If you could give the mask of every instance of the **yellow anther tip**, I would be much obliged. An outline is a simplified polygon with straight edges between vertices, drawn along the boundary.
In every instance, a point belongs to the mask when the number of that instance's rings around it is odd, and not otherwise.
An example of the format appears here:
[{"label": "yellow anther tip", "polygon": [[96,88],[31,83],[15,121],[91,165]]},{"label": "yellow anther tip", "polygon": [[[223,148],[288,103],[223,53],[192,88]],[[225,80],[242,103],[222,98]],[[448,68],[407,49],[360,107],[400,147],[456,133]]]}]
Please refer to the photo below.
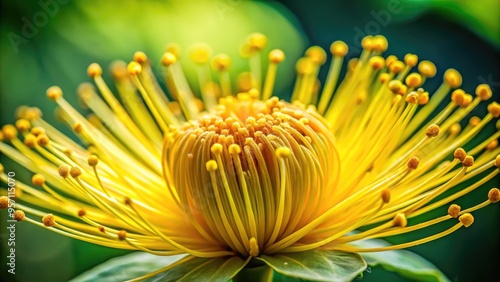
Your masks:
[{"label": "yellow anther tip", "polygon": [[474,164],[474,159],[473,157],[469,155],[470,156],[466,156],[462,162],[462,165],[465,167],[472,167]]},{"label": "yellow anther tip", "polygon": [[408,87],[410,87],[414,88],[419,87],[422,83],[423,80],[422,79],[421,75],[417,73],[411,73],[405,78],[405,82]]},{"label": "yellow anther tip", "polygon": [[374,36],[368,35],[364,37],[361,42],[361,47],[362,45],[363,49],[370,51],[373,50],[374,46],[373,37]]},{"label": "yellow anther tip", "polygon": [[134,203],[133,202],[131,198],[127,196],[125,196],[123,201],[125,205],[130,206]]},{"label": "yellow anther tip", "polygon": [[494,165],[499,168],[500,168],[500,155],[497,155],[494,161]]},{"label": "yellow anther tip", "polygon": [[5,209],[9,207],[9,198],[6,196],[0,196],[0,209]]},{"label": "yellow anther tip", "polygon": [[490,202],[495,203],[499,202],[500,200],[500,190],[497,188],[493,188],[489,190],[488,194],[488,198]]},{"label": "yellow anther tip", "polygon": [[408,168],[413,170],[417,168],[420,162],[420,161],[418,157],[413,157],[409,159],[407,163],[407,168]]},{"label": "yellow anther tip", "polygon": [[388,42],[386,38],[384,36],[380,35],[377,35],[373,37],[373,47],[375,51],[380,52],[384,52],[387,50],[388,46]]},{"label": "yellow anther tip", "polygon": [[21,221],[24,220],[25,216],[25,213],[21,210],[16,210],[13,214],[13,219],[17,221]]},{"label": "yellow anther tip", "polygon": [[491,102],[487,107],[488,112],[494,117],[496,118],[500,117],[500,104],[496,102]]},{"label": "yellow anther tip", "polygon": [[373,56],[373,57],[369,59],[369,64],[373,69],[378,70],[384,67],[385,65],[385,59],[380,56]]},{"label": "yellow anther tip", "polygon": [[406,98],[406,102],[410,104],[417,104],[419,101],[419,97],[417,93],[415,92],[411,92],[413,93],[408,94]]},{"label": "yellow anther tip", "polygon": [[71,167],[69,171],[69,174],[74,178],[75,178],[79,177],[82,173],[79,167]]},{"label": "yellow anther tip", "polygon": [[36,174],[34,175],[33,175],[31,180],[33,185],[36,186],[41,186],[45,183],[45,179],[46,180],[44,176],[40,174]]},{"label": "yellow anther tip", "polygon": [[285,147],[280,147],[276,149],[276,155],[280,158],[286,158],[290,156],[291,154],[291,150],[289,148]]},{"label": "yellow anther tip", "polygon": [[9,124],[2,126],[2,131],[4,139],[9,140],[11,140],[17,137],[18,133],[17,128],[14,126],[10,124]]},{"label": "yellow anther tip", "polygon": [[46,92],[47,97],[52,100],[56,100],[62,97],[63,93],[60,87],[56,86],[51,86],[53,87],[49,87]]},{"label": "yellow anther tip", "polygon": [[18,131],[22,132],[26,132],[26,131],[30,130],[31,126],[31,124],[28,120],[24,119],[18,119],[15,123],[15,125]]},{"label": "yellow anther tip", "polygon": [[51,227],[55,225],[56,223],[55,218],[53,214],[48,214],[42,217],[42,223],[47,227]]},{"label": "yellow anther tip", "polygon": [[211,64],[212,68],[217,71],[225,71],[229,69],[231,65],[231,58],[226,54],[218,54],[212,59]]},{"label": "yellow anther tip", "polygon": [[323,65],[326,60],[327,56],[326,53],[323,48],[322,48],[318,46],[312,46],[307,49],[305,53],[306,57],[307,57],[311,59],[313,63],[321,65],[322,63]]},{"label": "yellow anther tip", "polygon": [[205,43],[196,43],[190,47],[189,54],[191,61],[197,64],[203,64],[207,63],[210,59],[212,51],[209,45]]},{"label": "yellow anther tip", "polygon": [[389,189],[384,189],[381,194],[381,197],[383,201],[385,204],[389,203],[391,195],[391,193]]},{"label": "yellow anther tip", "polygon": [[462,148],[457,148],[454,152],[454,158],[455,158],[461,161],[461,162],[464,161],[466,156],[467,156],[465,150]]},{"label": "yellow anther tip", "polygon": [[61,165],[58,169],[58,173],[61,177],[66,178],[68,177],[69,173],[69,168],[67,166],[63,165]]},{"label": "yellow anther tip", "polygon": [[487,100],[492,97],[492,91],[489,85],[485,84],[481,84],[476,87],[475,93],[482,101]]},{"label": "yellow anther tip", "polygon": [[122,241],[126,240],[127,232],[124,230],[120,230],[117,234],[118,239],[121,241]]},{"label": "yellow anther tip", "polygon": [[462,77],[460,73],[457,70],[453,69],[447,69],[445,73],[443,78],[444,82],[450,86],[452,88],[456,88],[461,86],[462,82]]},{"label": "yellow anther tip", "polygon": [[209,171],[214,171],[218,169],[218,166],[216,161],[214,160],[208,160],[210,161],[206,162],[206,170]]},{"label": "yellow anther tip", "polygon": [[394,217],[392,222],[394,226],[401,227],[406,227],[407,225],[407,219],[405,214],[403,213],[399,213]]},{"label": "yellow anther tip", "polygon": [[427,77],[431,77],[431,78],[435,76],[437,71],[435,64],[429,61],[425,60],[421,62],[420,62],[418,66],[418,70],[423,76]]},{"label": "yellow anther tip", "polygon": [[137,75],[141,73],[142,71],[142,66],[138,63],[134,61],[133,61],[128,64],[127,69],[128,73],[132,75]]},{"label": "yellow anther tip", "polygon": [[148,59],[147,55],[143,52],[142,51],[138,51],[134,53],[133,58],[134,61],[142,65],[143,64],[147,63]]},{"label": "yellow anther tip", "polygon": [[454,218],[458,218],[459,214],[460,214],[461,208],[459,205],[453,204],[448,208],[448,215],[449,215]]},{"label": "yellow anther tip", "polygon": [[270,50],[269,57],[270,62],[277,64],[280,63],[285,60],[285,55],[283,51],[279,49],[275,49],[271,51]]},{"label": "yellow anther tip", "polygon": [[165,66],[169,66],[175,64],[177,61],[177,57],[173,54],[169,52],[167,52],[162,56],[161,63]]},{"label": "yellow anther tip", "polygon": [[334,41],[330,46],[330,51],[333,56],[339,57],[343,57],[347,55],[349,49],[346,43],[342,41]]},{"label": "yellow anther tip", "polygon": [[39,146],[43,147],[47,146],[50,142],[50,140],[45,134],[41,134],[36,137],[36,142]]},{"label": "yellow anther tip", "polygon": [[93,167],[97,165],[99,160],[97,156],[96,155],[93,155],[89,156],[87,160],[88,164],[88,165]]},{"label": "yellow anther tip", "polygon": [[239,145],[235,144],[231,144],[228,149],[229,149],[230,154],[237,154],[241,153],[241,149]]},{"label": "yellow anther tip", "polygon": [[211,152],[216,155],[218,155],[222,153],[223,149],[223,148],[222,144],[218,143],[214,143],[216,144],[213,144],[211,148]]},{"label": "yellow anther tip", "polygon": [[418,56],[414,54],[406,54],[404,58],[404,61],[406,65],[413,67],[417,65],[418,61]]},{"label": "yellow anther tip", "polygon": [[93,63],[88,66],[87,71],[88,76],[92,78],[98,77],[102,75],[102,69],[99,64],[95,63]]},{"label": "yellow anther tip", "polygon": [[438,125],[434,124],[431,124],[426,130],[426,136],[430,138],[435,137],[440,134],[439,133],[440,129]]},{"label": "yellow anther tip", "polygon": [[459,221],[466,227],[468,227],[473,224],[474,220],[474,217],[469,213],[465,213],[459,217]]},{"label": "yellow anther tip", "polygon": [[260,33],[253,33],[249,35],[247,39],[247,43],[250,49],[256,51],[258,51],[264,49],[267,45],[267,38],[264,34]]},{"label": "yellow anther tip", "polygon": [[394,62],[389,65],[389,69],[392,73],[397,74],[401,72],[405,67],[405,65],[401,60],[400,62],[399,60]]}]

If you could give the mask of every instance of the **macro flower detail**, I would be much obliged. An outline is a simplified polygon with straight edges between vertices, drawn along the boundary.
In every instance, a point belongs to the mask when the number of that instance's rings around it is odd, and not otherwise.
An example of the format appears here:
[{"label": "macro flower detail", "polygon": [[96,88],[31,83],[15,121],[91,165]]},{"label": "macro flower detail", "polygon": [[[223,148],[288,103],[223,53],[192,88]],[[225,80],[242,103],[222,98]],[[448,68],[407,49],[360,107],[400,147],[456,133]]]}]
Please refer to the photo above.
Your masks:
[{"label": "macro flower detail", "polygon": [[[59,106],[58,117],[68,125],[82,142],[76,142],[45,121],[37,108],[19,107],[15,125],[4,125],[0,137],[0,152],[34,173],[30,184],[16,180],[16,197],[9,194],[0,198],[0,207],[6,209],[14,200],[17,210],[11,215],[15,220],[30,222],[69,237],[108,247],[141,251],[160,256],[187,254],[173,263],[136,279],[140,280],[160,276],[167,281],[181,279],[237,280],[242,269],[264,264],[282,274],[313,280],[351,280],[367,267],[358,253],[397,250],[436,240],[474,222],[473,212],[500,200],[500,189],[483,186],[499,174],[500,160],[498,141],[500,123],[496,122],[497,131],[479,142],[469,143],[490,123],[500,116],[500,105],[496,102],[488,103],[485,117],[472,117],[465,126],[462,121],[476,108],[492,97],[490,86],[483,84],[476,87],[474,96],[461,89],[462,77],[456,69],[445,71],[442,85],[430,94],[423,84],[437,74],[436,66],[430,61],[418,61],[417,55],[408,54],[401,60],[393,55],[382,57],[389,44],[383,36],[366,36],[362,42],[363,50],[359,57],[348,62],[345,76],[341,78],[342,66],[349,47],[338,40],[330,45],[331,63],[325,82],[319,82],[318,73],[328,54],[318,46],[310,47],[296,65],[297,77],[289,102],[272,96],[279,65],[286,57],[278,48],[267,53],[267,71],[263,74],[261,62],[268,41],[264,35],[256,33],[249,36],[241,49],[241,56],[248,58],[250,69],[233,80],[230,76],[231,58],[223,53],[213,56],[209,46],[201,43],[193,46],[188,52],[197,72],[199,93],[194,93],[178,60],[181,49],[172,43],[162,58],[166,91],[159,85],[145,53],[137,52],[129,64],[119,61],[111,66],[117,97],[105,82],[99,65],[91,64],[87,71],[97,87],[84,82],[78,89],[79,99],[93,114],[85,118],[64,99],[62,90],[55,86],[47,90],[46,95]],[[399,244],[380,247],[363,247],[362,240],[387,237],[416,231],[445,221],[456,221],[453,226],[431,236]],[[485,202],[463,209],[453,201],[476,189],[485,189]],[[447,205],[449,213],[411,226],[407,220]],[[8,178],[2,165],[1,180],[7,184]],[[296,271],[301,267],[313,269],[312,273]],[[451,91],[451,102],[443,102]]]}]

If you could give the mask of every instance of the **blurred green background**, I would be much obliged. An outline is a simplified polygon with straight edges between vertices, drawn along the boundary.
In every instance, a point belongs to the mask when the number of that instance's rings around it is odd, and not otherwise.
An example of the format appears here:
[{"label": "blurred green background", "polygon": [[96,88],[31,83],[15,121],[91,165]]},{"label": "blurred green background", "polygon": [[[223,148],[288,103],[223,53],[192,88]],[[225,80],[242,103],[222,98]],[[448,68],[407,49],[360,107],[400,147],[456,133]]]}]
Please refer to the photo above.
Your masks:
[{"label": "blurred green background", "polygon": [[[286,63],[279,68],[279,77],[276,88],[280,97],[289,97],[293,79],[294,62],[310,43],[327,48],[335,40],[344,40],[350,47],[349,57],[358,56],[362,35],[381,33],[389,39],[389,54],[394,54],[401,58],[407,53],[417,53],[420,58],[434,61],[438,68],[438,75],[426,83],[426,88],[432,90],[437,87],[446,68],[452,67],[458,69],[464,77],[463,89],[472,93],[478,83],[489,83],[494,91],[494,99],[498,102],[500,93],[499,28],[499,1],[412,1],[406,0],[372,1],[284,0],[276,1],[212,0],[190,1],[121,1],[43,0],[26,2],[2,1],[0,24],[0,124],[13,122],[15,108],[23,104],[40,107],[44,112],[46,121],[56,122],[53,116],[54,104],[45,98],[45,89],[52,85],[60,85],[68,101],[77,105],[75,90],[79,83],[90,80],[86,75],[86,67],[93,62],[99,62],[104,68],[115,59],[130,60],[135,50],[143,50],[149,55],[157,73],[162,73],[158,62],[168,42],[177,41],[184,50],[192,43],[203,41],[213,46],[214,53],[225,52],[233,56],[235,72],[247,68],[247,62],[237,56],[237,48],[250,32],[259,31],[269,36],[269,48],[282,48],[287,56]],[[65,281],[123,251],[109,249],[69,239],[25,223],[16,224],[16,276],[6,274],[6,213],[2,211],[0,221],[0,273],[0,281]],[[498,275],[500,240],[500,207],[497,203],[475,213],[476,222],[468,229],[464,228],[443,239],[409,249],[432,262],[454,282],[471,281],[495,281]],[[378,268],[365,271],[362,281],[407,281],[402,278]],[[485,187],[458,201],[461,206],[468,207],[484,200],[488,189],[499,185],[499,179],[495,179]],[[20,178],[29,179],[30,174],[0,156],[7,171],[15,171]],[[418,238],[439,229],[429,228],[428,233],[412,234],[411,238]],[[441,208],[427,218],[446,213],[446,208]],[[403,238],[388,238],[393,243],[401,242]],[[327,76],[325,67],[320,76]],[[190,67],[189,62],[184,62],[186,69]]]}]

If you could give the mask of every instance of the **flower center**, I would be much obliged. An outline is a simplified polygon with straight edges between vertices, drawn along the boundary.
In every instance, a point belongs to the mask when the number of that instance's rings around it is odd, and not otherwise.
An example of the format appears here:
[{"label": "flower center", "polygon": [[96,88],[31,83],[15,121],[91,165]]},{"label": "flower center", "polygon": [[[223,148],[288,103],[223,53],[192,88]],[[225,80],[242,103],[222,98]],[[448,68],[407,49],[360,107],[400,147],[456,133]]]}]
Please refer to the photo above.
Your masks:
[{"label": "flower center", "polygon": [[246,255],[255,249],[250,242],[257,242],[259,250],[265,251],[266,247],[305,225],[332,206],[327,187],[334,187],[340,168],[334,138],[325,120],[312,108],[307,109],[299,104],[291,104],[274,98],[264,101],[254,99],[251,92],[221,99],[214,113],[204,115],[173,130],[166,143],[164,166],[174,194],[200,232],[228,245],[233,250]]}]

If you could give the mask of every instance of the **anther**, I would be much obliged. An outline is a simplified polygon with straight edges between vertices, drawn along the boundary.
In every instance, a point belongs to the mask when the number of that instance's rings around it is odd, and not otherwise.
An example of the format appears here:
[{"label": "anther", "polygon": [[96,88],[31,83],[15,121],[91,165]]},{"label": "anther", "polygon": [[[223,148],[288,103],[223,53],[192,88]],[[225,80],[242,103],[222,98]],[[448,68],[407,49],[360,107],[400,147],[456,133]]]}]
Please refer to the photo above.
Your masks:
[{"label": "anther", "polygon": [[445,71],[445,73],[443,77],[444,82],[450,86],[452,88],[457,88],[461,86],[462,82],[462,77],[460,73],[457,70],[453,69],[449,69]]},{"label": "anther", "polygon": [[497,168],[500,168],[500,155],[497,155],[495,159],[494,164]]},{"label": "anther", "polygon": [[459,214],[460,214],[461,208],[459,205],[453,204],[448,208],[448,215],[449,215],[454,218],[458,218]]},{"label": "anther", "polygon": [[436,71],[436,66],[432,62],[425,60],[423,61],[421,61],[418,66],[418,70],[423,76],[432,78],[433,77],[436,75],[437,69]]},{"label": "anther", "polygon": [[439,133],[439,126],[435,124],[432,124],[427,128],[426,133],[427,137],[432,138],[432,137],[436,137]]},{"label": "anther", "polygon": [[214,160],[208,160],[210,161],[206,162],[206,170],[209,171],[214,171],[218,169],[218,166],[216,161]]},{"label": "anther", "polygon": [[36,144],[36,138],[35,136],[31,134],[27,134],[24,139],[24,143],[27,147],[32,148],[34,148]]},{"label": "anther", "polygon": [[389,65],[389,69],[392,73],[397,74],[401,72],[405,67],[404,63],[401,61],[396,61]]},{"label": "anther", "polygon": [[49,87],[46,92],[47,97],[52,100],[56,100],[62,97],[63,93],[60,87],[56,86],[51,86],[53,87]]},{"label": "anther", "polygon": [[373,37],[373,47],[375,51],[380,52],[384,52],[387,50],[388,46],[388,42],[386,38],[384,36],[380,35],[377,35]]},{"label": "anther", "polygon": [[21,132],[26,132],[31,129],[31,124],[28,120],[24,119],[18,119],[15,123],[16,128]]},{"label": "anther", "polygon": [[127,196],[125,196],[124,199],[124,204],[128,206],[132,206],[133,202],[131,198]]},{"label": "anther", "polygon": [[0,199],[0,209],[5,209],[9,207],[9,198],[5,196],[1,196]]},{"label": "anther", "polygon": [[47,227],[51,227],[55,225],[56,223],[55,218],[53,214],[48,214],[42,217],[42,219],[43,224]]},{"label": "anther", "polygon": [[462,162],[464,161],[467,155],[466,156],[466,151],[462,148],[457,148],[454,152],[454,158],[455,158],[461,161]]},{"label": "anther", "polygon": [[46,180],[44,176],[40,174],[37,174],[33,175],[31,180],[33,185],[36,186],[42,186],[45,182]]},{"label": "anther", "polygon": [[484,101],[487,100],[492,97],[492,91],[489,85],[485,84],[481,84],[476,87],[475,93],[480,99]]},{"label": "anther", "polygon": [[216,155],[218,155],[222,153],[223,149],[223,148],[222,144],[218,143],[215,143],[211,148],[211,152]]},{"label": "anther", "polygon": [[474,217],[469,213],[465,213],[459,217],[459,221],[466,227],[469,227],[474,221]]},{"label": "anther", "polygon": [[485,148],[487,151],[491,151],[497,148],[498,146],[498,140],[491,140],[493,141],[489,142]]},{"label": "anther", "polygon": [[388,86],[391,91],[395,94],[399,91],[402,85],[402,83],[398,80],[393,80],[389,82]]},{"label": "anther", "polygon": [[16,210],[13,214],[12,218],[17,221],[21,221],[24,220],[25,216],[25,213],[21,210]]},{"label": "anther", "polygon": [[417,65],[418,61],[418,56],[414,54],[406,54],[404,58],[404,60],[405,64],[411,67],[413,67]]},{"label": "anther", "polygon": [[72,128],[75,133],[78,134],[82,133],[83,129],[83,127],[81,123],[75,123]]},{"label": "anther", "polygon": [[488,198],[491,203],[496,203],[500,201],[500,190],[497,188],[493,188],[489,190],[488,194]]},{"label": "anther", "polygon": [[102,69],[99,64],[95,63],[91,63],[87,69],[87,73],[89,77],[93,78],[98,77],[102,75]]},{"label": "anther", "polygon": [[133,58],[134,61],[137,62],[142,65],[143,64],[147,63],[148,59],[147,55],[143,52],[142,51],[138,51],[134,53]]},{"label": "anther", "polygon": [[48,137],[44,134],[42,134],[36,137],[36,142],[39,146],[44,147],[48,145],[50,141]]},{"label": "anther", "polygon": [[410,73],[405,79],[405,83],[410,87],[414,88],[419,87],[422,83],[422,78],[420,74],[416,73]]},{"label": "anther", "polygon": [[63,165],[62,165],[58,168],[58,172],[61,177],[66,178],[67,178],[69,174],[69,170],[67,166]]},{"label": "anther", "polygon": [[169,66],[175,64],[177,61],[177,59],[175,55],[169,52],[167,52],[162,56],[161,60],[161,63],[165,66]]},{"label": "anther", "polygon": [[229,69],[231,65],[231,58],[226,54],[218,54],[212,59],[211,64],[212,68],[217,71],[225,71]]},{"label": "anther", "polygon": [[133,61],[129,63],[127,67],[127,72],[128,70],[129,74],[134,75],[140,74],[142,71],[142,66],[138,63],[134,61]]},{"label": "anther", "polygon": [[264,49],[267,45],[267,37],[264,35],[260,33],[253,33],[249,35],[247,39],[248,43],[248,47],[249,46],[251,51],[258,51]]},{"label": "anther", "polygon": [[420,161],[418,157],[413,157],[408,160],[407,165],[408,169],[414,170],[415,169],[418,167]]},{"label": "anther", "polygon": [[34,127],[30,129],[32,130],[29,132],[35,136],[37,136],[41,134],[45,134],[45,129],[41,127],[37,126]]},{"label": "anther", "polygon": [[126,240],[127,232],[124,230],[120,230],[117,234],[118,239],[121,241],[122,241]]},{"label": "anther", "polygon": [[79,217],[82,217],[86,215],[86,210],[84,209],[79,209],[77,213]]},{"label": "anther", "polygon": [[75,178],[79,177],[82,173],[79,167],[75,167],[75,166],[70,168],[69,173],[73,178]]},{"label": "anther", "polygon": [[374,57],[370,58],[369,62],[368,62],[373,69],[378,70],[384,67],[385,65],[385,60],[380,56],[372,56]]},{"label": "anther", "polygon": [[429,93],[427,92],[421,92],[423,93],[419,93],[419,102],[418,100],[419,105],[426,105],[429,101]]},{"label": "anther", "polygon": [[88,157],[87,161],[89,166],[95,167],[98,163],[99,160],[97,156],[96,155],[92,155]]},{"label": "anther", "polygon": [[11,125],[12,124],[7,124],[2,127],[2,131],[5,139],[7,140],[11,140],[16,138],[18,134],[18,132],[15,126]]},{"label": "anther", "polygon": [[462,165],[465,167],[470,167],[474,165],[474,158],[472,156],[468,155],[468,157],[467,155],[463,161],[462,160]]},{"label": "anther", "polygon": [[211,49],[209,45],[205,43],[197,43],[193,45],[192,45],[189,51],[189,56],[192,61],[197,64],[203,64],[207,63],[210,59],[211,55]]},{"label": "anther", "polygon": [[239,145],[235,144],[231,144],[228,149],[229,149],[230,154],[236,155],[240,153],[241,153],[241,149]]},{"label": "anther", "polygon": [[465,97],[466,93],[461,89],[457,89],[453,91],[451,95],[451,99],[456,105],[461,106],[464,104]]},{"label": "anther", "polygon": [[277,64],[283,62],[285,58],[285,55],[283,51],[279,49],[275,49],[271,51],[270,50],[269,56],[269,60],[273,63]]},{"label": "anther", "polygon": [[418,94],[415,92],[411,92],[411,93],[407,95],[406,100],[407,103],[412,104],[417,104],[419,100]]},{"label": "anther", "polygon": [[280,147],[276,149],[276,155],[280,158],[286,158],[290,156],[291,154],[291,150],[289,148],[285,147]]},{"label": "anther", "polygon": [[310,58],[315,64],[321,65],[325,63],[326,59],[326,53],[321,47],[317,46],[312,46],[307,49],[305,53],[306,57]]},{"label": "anther", "polygon": [[348,47],[346,43],[342,41],[334,41],[330,46],[330,51],[333,56],[340,57],[344,57],[348,52]]},{"label": "anther", "polygon": [[394,217],[392,222],[394,226],[401,227],[406,227],[407,225],[407,219],[405,214],[403,213],[399,213]]},{"label": "anther", "polygon": [[389,203],[391,195],[391,193],[389,189],[384,189],[381,194],[381,197],[383,201],[385,204]]},{"label": "anther", "polygon": [[98,229],[100,232],[105,233],[106,232],[105,227],[101,226],[99,226]]},{"label": "anther", "polygon": [[494,103],[490,103],[487,107],[488,112],[494,117],[496,118],[500,117],[500,104],[496,103],[498,102],[492,102]]}]

